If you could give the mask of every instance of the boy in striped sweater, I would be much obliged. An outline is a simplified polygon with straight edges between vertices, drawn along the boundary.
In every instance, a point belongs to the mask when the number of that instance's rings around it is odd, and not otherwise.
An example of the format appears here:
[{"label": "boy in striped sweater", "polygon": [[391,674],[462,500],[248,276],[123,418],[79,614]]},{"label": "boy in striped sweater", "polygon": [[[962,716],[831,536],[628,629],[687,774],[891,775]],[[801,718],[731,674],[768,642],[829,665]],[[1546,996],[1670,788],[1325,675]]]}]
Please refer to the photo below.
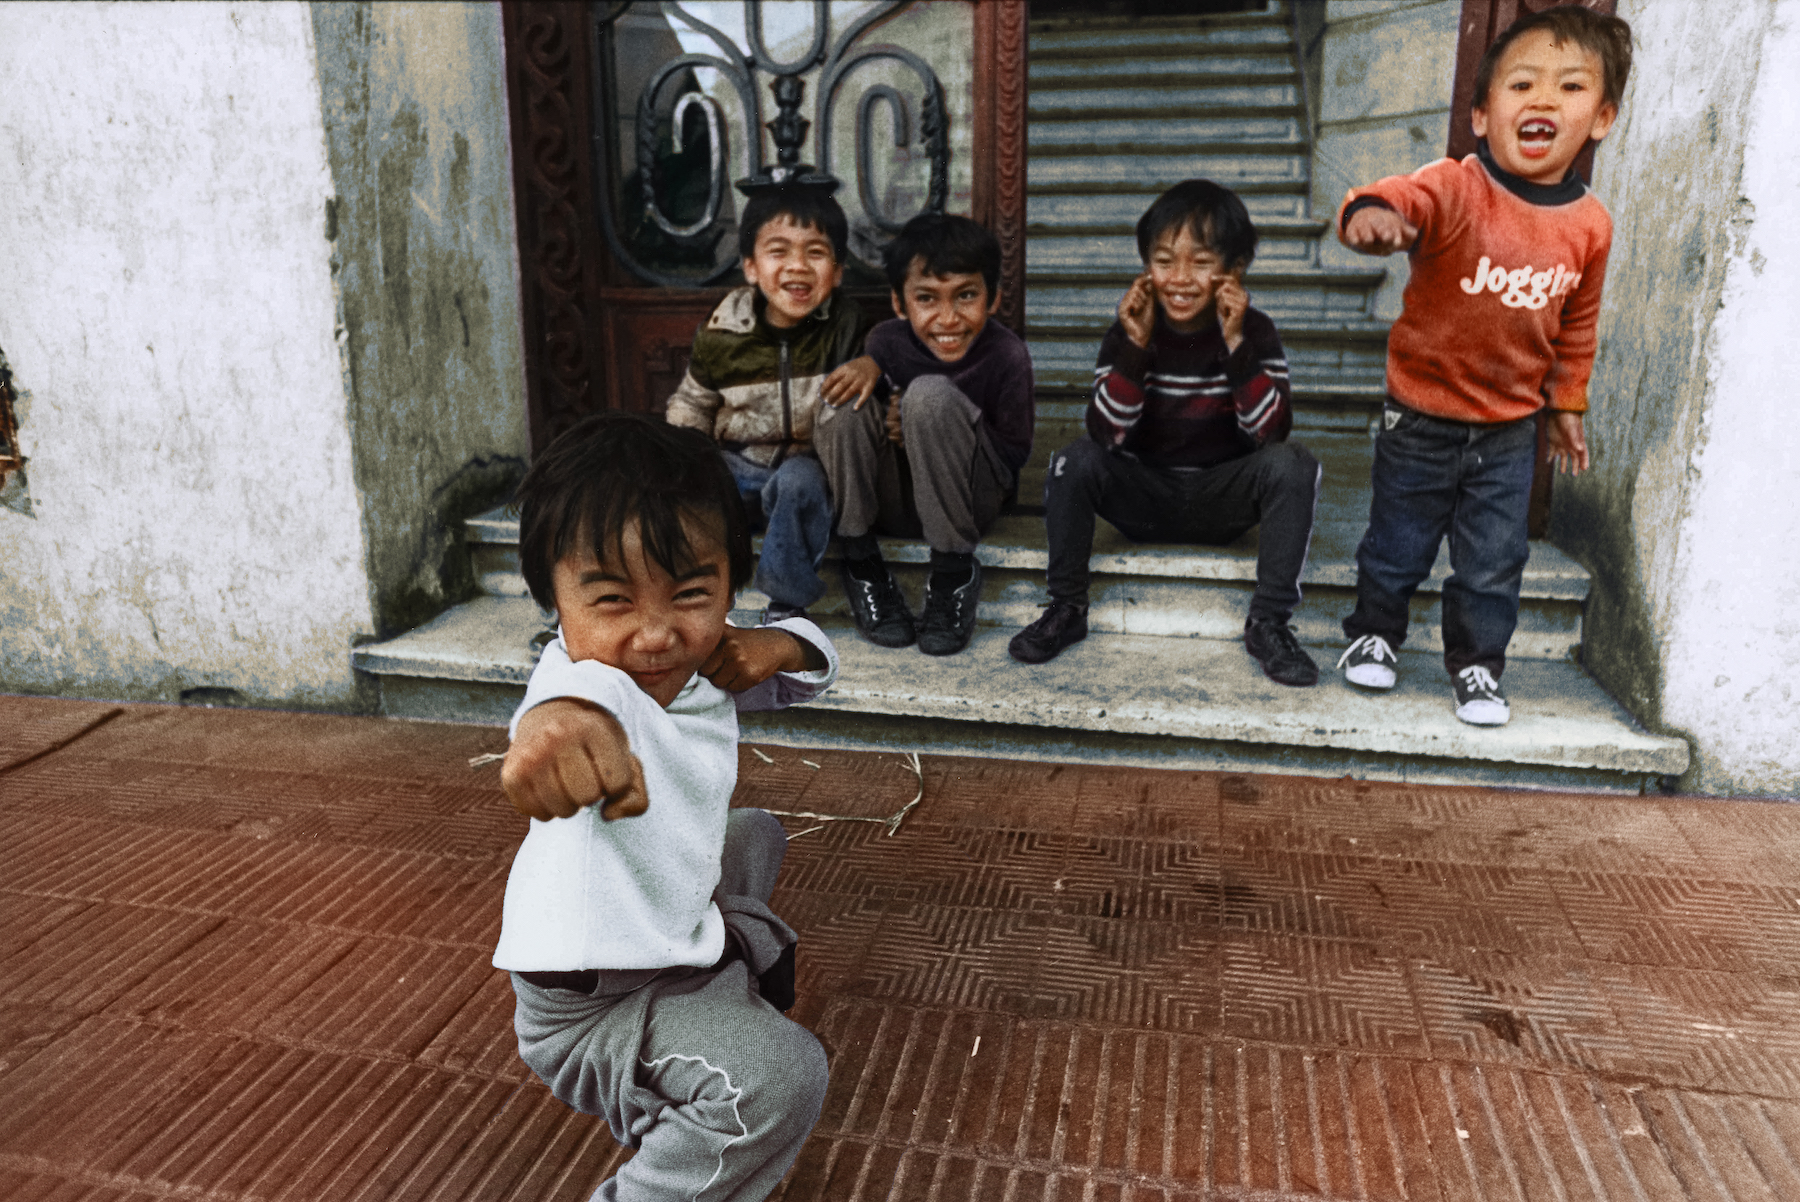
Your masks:
[{"label": "boy in striped sweater", "polygon": [[1388,346],[1387,401],[1374,453],[1370,523],[1357,552],[1358,606],[1342,623],[1350,644],[1338,663],[1350,684],[1383,691],[1396,683],[1397,650],[1407,635],[1410,600],[1448,534],[1452,573],[1442,589],[1442,638],[1457,718],[1474,725],[1504,725],[1511,709],[1499,683],[1517,617],[1523,570],[1528,558],[1527,519],[1537,450],[1536,415],[1547,407],[1549,454],[1577,473],[1589,464],[1583,424],[1611,226],[1609,214],[1572,168],[1578,153],[1610,131],[1632,58],[1629,26],[1617,18],[1567,5],[1524,16],[1498,38],[1478,65],[1472,123],[1479,149],[1459,162],[1448,158],[1350,192],[1339,213],[1340,240],[1365,254],[1408,251],[1412,269]]},{"label": "boy in striped sweater", "polygon": [[1319,671],[1289,626],[1310,541],[1320,474],[1319,464],[1303,446],[1286,440],[1293,422],[1286,358],[1271,318],[1249,305],[1242,278],[1255,253],[1257,233],[1240,198],[1219,184],[1197,179],[1178,184],[1156,200],[1137,224],[1137,244],[1146,267],[1119,303],[1118,319],[1102,340],[1086,422],[1088,436],[1058,451],[1050,460],[1045,493],[1050,600],[1043,616],[1012,639],[1010,653],[1024,663],[1042,663],[1086,636],[1090,560],[1096,515],[1133,540],[1224,545],[1260,524],[1256,585],[1244,630],[1246,649],[1272,680],[1288,686],[1312,686]]}]

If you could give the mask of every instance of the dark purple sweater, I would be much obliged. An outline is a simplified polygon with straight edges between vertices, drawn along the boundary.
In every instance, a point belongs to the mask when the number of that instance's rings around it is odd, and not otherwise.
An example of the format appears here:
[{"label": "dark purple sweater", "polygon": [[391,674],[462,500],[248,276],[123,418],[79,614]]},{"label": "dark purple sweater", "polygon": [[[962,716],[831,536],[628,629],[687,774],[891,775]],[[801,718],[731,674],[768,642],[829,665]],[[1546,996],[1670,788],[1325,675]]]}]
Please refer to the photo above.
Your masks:
[{"label": "dark purple sweater", "polygon": [[1033,371],[1026,344],[1008,328],[990,319],[963,358],[955,363],[944,363],[918,339],[907,320],[896,318],[877,324],[867,337],[864,349],[883,371],[890,393],[901,392],[920,376],[939,375],[946,377],[982,411],[984,426],[993,445],[1016,477],[1031,454],[1035,415]]}]

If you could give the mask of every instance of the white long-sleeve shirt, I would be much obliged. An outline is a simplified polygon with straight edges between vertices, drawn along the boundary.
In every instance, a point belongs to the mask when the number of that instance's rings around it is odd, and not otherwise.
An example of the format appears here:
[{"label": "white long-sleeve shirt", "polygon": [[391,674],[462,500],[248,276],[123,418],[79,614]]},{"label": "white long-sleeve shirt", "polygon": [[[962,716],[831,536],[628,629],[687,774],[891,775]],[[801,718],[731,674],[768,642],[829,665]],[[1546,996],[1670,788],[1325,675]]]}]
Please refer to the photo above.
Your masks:
[{"label": "white long-sleeve shirt", "polygon": [[826,690],[836,678],[839,662],[830,640],[806,618],[790,618],[774,624],[821,650],[828,663],[822,671],[778,674],[744,693],[727,693],[695,674],[665,711],[622,671],[596,661],[572,662],[560,637],[545,647],[508,734],[530,708],[549,700],[572,697],[594,703],[617,719],[643,769],[650,807],[643,815],[606,822],[594,804],[565,819],[533,820],[508,875],[495,967],[512,971],[567,971],[583,969],[643,969],[715,963],[724,948],[724,922],[711,897],[719,879],[727,810],[737,779],[738,712],[776,709],[811,699]]}]

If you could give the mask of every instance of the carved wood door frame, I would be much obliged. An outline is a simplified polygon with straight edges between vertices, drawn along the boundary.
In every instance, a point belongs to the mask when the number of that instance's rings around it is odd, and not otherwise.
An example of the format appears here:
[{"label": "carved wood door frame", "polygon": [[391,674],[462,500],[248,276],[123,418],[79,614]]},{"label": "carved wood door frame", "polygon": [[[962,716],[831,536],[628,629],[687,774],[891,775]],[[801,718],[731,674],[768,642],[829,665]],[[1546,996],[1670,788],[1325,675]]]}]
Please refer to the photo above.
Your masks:
[{"label": "carved wood door frame", "polygon": [[[592,53],[588,28],[591,6],[581,0],[508,0],[502,12],[517,221],[528,427],[533,453],[586,413],[605,408],[658,410],[685,370],[693,332],[726,290],[652,287],[637,281],[609,251],[600,225],[592,155]],[[1022,334],[1024,311],[1026,0],[975,0],[973,49],[972,216],[997,233],[1002,251],[1000,320]],[[855,297],[875,314],[889,315],[886,293],[866,288]]]},{"label": "carved wood door frame", "polygon": [[[1470,125],[1477,67],[1485,51],[1514,21],[1527,14],[1574,2],[1604,15],[1614,15],[1617,0],[1462,0],[1455,80],[1453,86],[1447,155],[1458,160],[1476,151],[1477,140]],[[1528,522],[1530,538],[1544,538],[1549,526],[1553,473],[1547,461],[1546,416],[1540,413],[1538,420],[1538,457],[1533,482]],[[1591,143],[1576,159],[1574,166],[1584,180],[1590,179],[1596,145]]]}]

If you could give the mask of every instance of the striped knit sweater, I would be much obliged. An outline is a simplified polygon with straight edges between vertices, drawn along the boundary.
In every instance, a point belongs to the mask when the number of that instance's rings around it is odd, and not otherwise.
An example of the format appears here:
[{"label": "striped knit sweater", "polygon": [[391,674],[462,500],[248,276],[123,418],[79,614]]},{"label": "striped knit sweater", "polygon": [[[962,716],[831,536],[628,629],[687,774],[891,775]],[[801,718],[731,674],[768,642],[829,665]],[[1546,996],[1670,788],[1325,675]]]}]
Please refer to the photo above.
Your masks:
[{"label": "striped knit sweater", "polygon": [[1248,454],[1269,442],[1285,440],[1293,422],[1287,362],[1271,318],[1253,307],[1245,312],[1242,342],[1230,353],[1216,323],[1189,335],[1169,328],[1159,311],[1149,347],[1138,348],[1116,321],[1102,341],[1086,423],[1090,436],[1102,446],[1128,453],[1148,464],[1161,467],[1210,467]]}]

